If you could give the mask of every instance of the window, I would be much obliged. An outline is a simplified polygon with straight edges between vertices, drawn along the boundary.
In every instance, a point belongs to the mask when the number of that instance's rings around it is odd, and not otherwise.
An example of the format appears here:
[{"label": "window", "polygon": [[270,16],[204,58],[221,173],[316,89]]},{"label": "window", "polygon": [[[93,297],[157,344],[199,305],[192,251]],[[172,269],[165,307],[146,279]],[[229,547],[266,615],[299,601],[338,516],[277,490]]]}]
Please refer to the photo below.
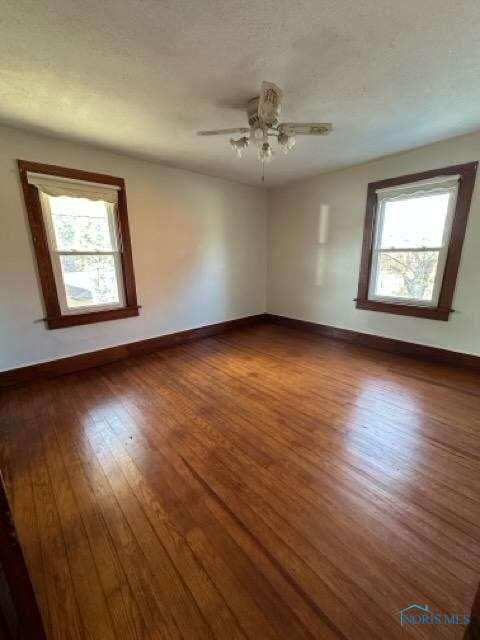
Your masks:
[{"label": "window", "polygon": [[124,180],[119,178],[18,160],[21,180],[31,228],[46,311],[46,323],[50,329],[138,315],[128,224]]},{"label": "window", "polygon": [[357,302],[357,308],[443,320],[448,320],[452,302],[472,193],[476,175],[477,163],[470,163],[369,184],[362,256]]}]

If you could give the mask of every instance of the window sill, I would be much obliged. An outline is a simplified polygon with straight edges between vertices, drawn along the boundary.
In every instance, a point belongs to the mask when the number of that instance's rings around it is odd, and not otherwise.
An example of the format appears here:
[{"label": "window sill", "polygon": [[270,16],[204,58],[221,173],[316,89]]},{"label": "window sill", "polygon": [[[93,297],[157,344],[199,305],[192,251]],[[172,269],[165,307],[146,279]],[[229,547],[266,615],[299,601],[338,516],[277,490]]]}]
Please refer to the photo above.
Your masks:
[{"label": "window sill", "polygon": [[120,308],[101,311],[97,311],[79,314],[75,314],[46,318],[47,329],[53,329],[62,328],[94,323],[131,317],[138,316],[140,307],[136,306],[129,306]]},{"label": "window sill", "polygon": [[428,307],[422,306],[406,305],[369,300],[357,300],[356,305],[357,309],[376,311],[393,314],[445,321],[448,321],[451,310],[437,307]]}]

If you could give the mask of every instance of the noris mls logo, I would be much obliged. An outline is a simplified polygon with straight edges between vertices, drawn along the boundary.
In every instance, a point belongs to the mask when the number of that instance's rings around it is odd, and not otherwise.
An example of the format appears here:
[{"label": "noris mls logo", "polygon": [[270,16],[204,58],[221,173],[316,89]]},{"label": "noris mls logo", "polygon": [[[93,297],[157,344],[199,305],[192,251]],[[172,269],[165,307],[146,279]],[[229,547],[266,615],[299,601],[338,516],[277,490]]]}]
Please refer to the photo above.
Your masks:
[{"label": "noris mls logo", "polygon": [[468,625],[470,622],[470,616],[465,614],[451,613],[442,615],[431,612],[428,605],[423,606],[416,604],[412,604],[397,613],[402,627],[409,625],[438,625],[442,624],[455,625]]}]

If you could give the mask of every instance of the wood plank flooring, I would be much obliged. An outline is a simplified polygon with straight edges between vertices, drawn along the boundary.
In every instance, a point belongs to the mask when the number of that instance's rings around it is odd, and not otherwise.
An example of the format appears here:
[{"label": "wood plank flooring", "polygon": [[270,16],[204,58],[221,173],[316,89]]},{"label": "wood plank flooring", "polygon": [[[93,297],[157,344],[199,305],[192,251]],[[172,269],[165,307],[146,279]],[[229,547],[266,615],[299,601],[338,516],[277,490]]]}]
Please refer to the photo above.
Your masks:
[{"label": "wood plank flooring", "polygon": [[211,639],[365,640],[410,638],[461,639],[466,627],[452,624],[401,626],[397,612],[415,602],[438,614],[469,614],[480,579],[480,376],[323,339],[295,330],[264,324],[49,381],[3,392],[0,397],[1,463],[17,527],[50,639],[86,640]]}]

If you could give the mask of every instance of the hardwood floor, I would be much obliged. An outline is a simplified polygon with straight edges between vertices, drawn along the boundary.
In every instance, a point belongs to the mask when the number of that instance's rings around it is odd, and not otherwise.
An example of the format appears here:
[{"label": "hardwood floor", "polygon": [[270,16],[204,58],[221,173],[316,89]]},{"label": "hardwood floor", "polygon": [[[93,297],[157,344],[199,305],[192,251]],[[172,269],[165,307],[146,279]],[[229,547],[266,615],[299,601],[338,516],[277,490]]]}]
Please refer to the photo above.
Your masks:
[{"label": "hardwood floor", "polygon": [[41,609],[48,639],[153,639],[340,639],[463,638],[465,626],[449,624],[400,626],[399,611],[416,602],[436,614],[469,614],[480,579],[480,376],[320,338],[267,323],[57,379],[5,391],[0,395],[1,459],[14,516]]}]

